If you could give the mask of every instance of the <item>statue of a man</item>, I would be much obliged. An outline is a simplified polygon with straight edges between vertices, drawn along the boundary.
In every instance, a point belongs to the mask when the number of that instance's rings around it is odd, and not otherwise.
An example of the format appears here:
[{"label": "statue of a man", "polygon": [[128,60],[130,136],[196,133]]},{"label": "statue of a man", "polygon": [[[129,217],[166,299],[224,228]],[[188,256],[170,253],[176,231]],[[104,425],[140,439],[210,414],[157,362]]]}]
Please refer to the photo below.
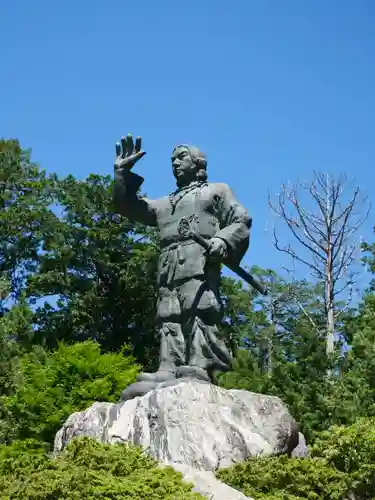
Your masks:
[{"label": "statue of a man", "polygon": [[[207,158],[196,146],[179,145],[173,150],[171,159],[173,173],[177,182],[177,189],[168,196],[155,200],[139,196],[138,191],[144,179],[130,170],[145,154],[141,149],[141,138],[136,138],[135,146],[130,134],[116,145],[114,202],[117,211],[128,218],[159,229],[161,249],[158,268],[157,324],[160,334],[160,363],[157,373],[143,373],[138,377],[138,381],[157,383],[187,376],[209,381],[212,371],[227,371],[231,364],[231,357],[225,345],[218,337],[218,327],[221,311],[218,289],[220,282],[220,261],[226,260],[238,265],[248,247],[251,220],[246,210],[237,200],[228,186],[222,183],[208,183],[207,178]],[[182,218],[187,219],[196,232],[210,242],[208,252],[193,239],[183,236],[179,230],[179,223]]]}]

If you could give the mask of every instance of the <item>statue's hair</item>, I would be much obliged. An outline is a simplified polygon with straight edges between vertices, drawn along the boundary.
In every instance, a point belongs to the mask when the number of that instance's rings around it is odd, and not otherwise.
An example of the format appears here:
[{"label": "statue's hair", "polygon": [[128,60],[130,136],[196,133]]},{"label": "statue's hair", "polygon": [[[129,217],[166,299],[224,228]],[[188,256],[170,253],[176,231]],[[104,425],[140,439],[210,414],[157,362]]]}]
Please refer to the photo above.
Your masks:
[{"label": "statue's hair", "polygon": [[202,182],[206,181],[208,177],[207,172],[207,159],[204,153],[200,151],[198,147],[184,144],[181,144],[176,146],[173,150],[172,155],[179,148],[185,148],[188,150],[193,161],[198,167],[196,174],[197,180]]}]

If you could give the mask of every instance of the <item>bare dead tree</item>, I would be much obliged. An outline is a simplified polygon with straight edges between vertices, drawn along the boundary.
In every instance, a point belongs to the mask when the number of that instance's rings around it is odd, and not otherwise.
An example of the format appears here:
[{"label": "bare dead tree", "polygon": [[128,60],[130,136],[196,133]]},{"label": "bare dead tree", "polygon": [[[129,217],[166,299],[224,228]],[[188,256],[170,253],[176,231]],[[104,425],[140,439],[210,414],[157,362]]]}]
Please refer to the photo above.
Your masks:
[{"label": "bare dead tree", "polygon": [[[276,249],[289,255],[293,260],[307,266],[311,276],[324,285],[324,307],[326,322],[326,354],[333,354],[335,342],[335,327],[338,317],[350,304],[352,297],[352,288],[358,277],[358,273],[352,268],[358,256],[359,240],[356,234],[367,217],[371,206],[356,186],[352,185],[349,190],[346,174],[335,178],[331,174],[314,172],[313,181],[306,183],[282,184],[276,203],[272,202],[269,195],[269,205],[274,214],[282,220],[293,235],[296,246],[289,243],[282,245],[274,227],[273,240]],[[337,301],[346,289],[348,293],[345,305],[337,309]]]}]

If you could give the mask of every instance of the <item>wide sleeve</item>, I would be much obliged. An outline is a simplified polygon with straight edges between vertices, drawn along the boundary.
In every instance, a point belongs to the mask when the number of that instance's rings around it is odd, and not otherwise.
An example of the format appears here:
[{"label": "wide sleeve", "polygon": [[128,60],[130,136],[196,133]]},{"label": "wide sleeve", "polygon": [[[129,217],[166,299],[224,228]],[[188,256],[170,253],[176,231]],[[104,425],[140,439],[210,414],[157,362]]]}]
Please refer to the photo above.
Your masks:
[{"label": "wide sleeve", "polygon": [[115,176],[115,181],[114,185],[113,198],[114,206],[116,211],[129,219],[146,225],[153,226],[157,226],[156,207],[156,200],[151,200],[138,195],[139,190],[144,181],[144,178],[134,173],[129,170],[125,175]]},{"label": "wide sleeve", "polygon": [[233,264],[238,265],[249,247],[250,231],[252,224],[252,220],[244,206],[238,201],[230,188],[225,184],[220,184],[216,198],[217,202],[217,213],[220,225],[220,229],[215,236],[222,239],[226,242],[228,250],[228,258]]}]

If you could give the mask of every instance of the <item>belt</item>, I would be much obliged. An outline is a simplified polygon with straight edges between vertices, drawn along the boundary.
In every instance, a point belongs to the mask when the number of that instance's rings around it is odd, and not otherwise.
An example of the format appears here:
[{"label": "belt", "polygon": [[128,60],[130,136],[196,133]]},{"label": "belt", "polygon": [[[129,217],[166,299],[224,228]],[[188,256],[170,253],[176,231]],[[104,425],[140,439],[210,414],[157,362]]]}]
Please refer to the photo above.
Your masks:
[{"label": "belt", "polygon": [[168,253],[164,258],[168,259],[169,261],[168,269],[166,278],[166,282],[167,286],[171,285],[173,283],[178,265],[181,265],[180,258],[181,257],[180,252],[181,247],[182,247],[194,244],[197,245],[197,243],[192,239],[182,239],[169,244],[161,249],[161,254]]},{"label": "belt", "polygon": [[169,243],[165,243],[161,242],[160,244],[161,250],[162,252],[176,249],[182,246],[187,246],[193,244],[198,244],[192,239],[182,239]]}]

